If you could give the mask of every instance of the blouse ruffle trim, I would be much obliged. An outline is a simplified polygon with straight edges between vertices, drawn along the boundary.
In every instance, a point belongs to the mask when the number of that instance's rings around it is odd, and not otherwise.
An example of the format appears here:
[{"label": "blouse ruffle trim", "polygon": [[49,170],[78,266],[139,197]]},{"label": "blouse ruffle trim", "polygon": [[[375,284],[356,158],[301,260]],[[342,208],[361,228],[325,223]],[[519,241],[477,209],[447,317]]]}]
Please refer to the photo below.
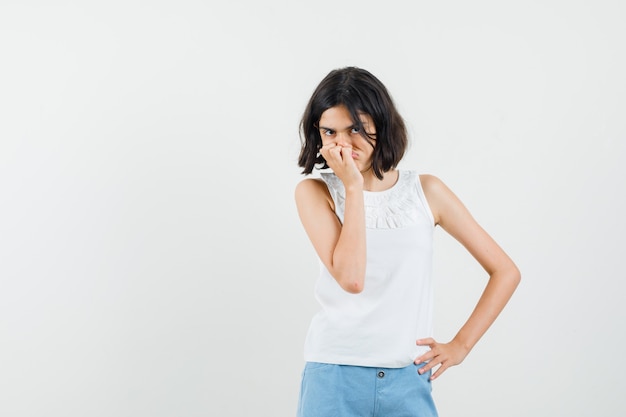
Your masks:
[{"label": "blouse ruffle trim", "polygon": [[[378,192],[372,192],[364,191],[365,218],[366,228],[373,229],[391,229],[407,227],[415,224],[419,215],[419,209],[420,201],[416,187],[417,173],[413,171],[399,171],[399,177],[397,183],[390,189]],[[335,204],[335,212],[343,223],[345,205],[345,191],[342,181],[333,173],[321,173],[323,180],[327,183]]]}]

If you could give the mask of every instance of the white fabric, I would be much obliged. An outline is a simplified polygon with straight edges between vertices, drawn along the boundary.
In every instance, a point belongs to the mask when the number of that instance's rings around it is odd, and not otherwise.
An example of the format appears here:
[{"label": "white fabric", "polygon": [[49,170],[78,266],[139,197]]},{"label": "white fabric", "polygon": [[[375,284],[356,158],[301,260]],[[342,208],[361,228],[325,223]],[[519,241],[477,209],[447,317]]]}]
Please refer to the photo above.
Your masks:
[{"label": "white fabric", "polygon": [[[364,289],[360,294],[351,294],[343,290],[322,263],[315,289],[315,295],[322,308],[313,318],[305,341],[304,356],[306,361],[349,365],[399,368],[411,364],[415,358],[429,348],[415,346],[416,339],[432,336],[433,295],[431,277],[434,218],[426,201],[417,172],[400,170],[397,183],[390,189],[380,192],[364,192],[366,223],[367,262]],[[335,204],[335,212],[343,223],[345,199],[345,192],[342,182],[333,173],[322,173],[322,179],[326,182]]]}]

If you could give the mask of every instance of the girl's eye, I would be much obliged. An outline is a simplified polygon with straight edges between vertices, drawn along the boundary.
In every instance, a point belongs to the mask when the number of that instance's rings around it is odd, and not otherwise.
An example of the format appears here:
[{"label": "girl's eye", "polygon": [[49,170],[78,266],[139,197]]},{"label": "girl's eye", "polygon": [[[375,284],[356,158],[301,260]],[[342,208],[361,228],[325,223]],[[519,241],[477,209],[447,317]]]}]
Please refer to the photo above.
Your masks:
[{"label": "girl's eye", "polygon": [[326,130],[323,130],[323,134],[326,136],[332,136],[334,133],[334,131],[328,129],[324,129]]},{"label": "girl's eye", "polygon": [[360,129],[358,127],[354,127],[351,129],[351,133],[355,134],[359,134],[360,133]]}]

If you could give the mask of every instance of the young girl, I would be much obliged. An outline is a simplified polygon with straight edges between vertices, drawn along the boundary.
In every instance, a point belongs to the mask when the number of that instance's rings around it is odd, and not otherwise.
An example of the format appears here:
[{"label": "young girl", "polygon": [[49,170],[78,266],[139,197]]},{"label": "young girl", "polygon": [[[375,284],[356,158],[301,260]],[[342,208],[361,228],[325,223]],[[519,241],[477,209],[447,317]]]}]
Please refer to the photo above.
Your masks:
[{"label": "young girl", "polygon": [[[308,103],[301,122],[302,147],[298,162],[305,174],[311,174],[315,167],[330,168],[332,172],[321,172],[321,179],[306,178],[296,186],[295,197],[300,219],[321,262],[315,292],[322,309],[312,320],[305,343],[305,361],[298,411],[300,417],[342,416],[437,416],[431,395],[431,382],[449,368],[461,362],[500,313],[520,281],[520,274],[514,263],[489,235],[480,227],[457,197],[437,177],[396,169],[407,147],[407,134],[404,123],[384,85],[367,70],[349,67],[332,71],[319,84]],[[461,243],[489,274],[490,279],[472,314],[451,341],[444,343],[432,339],[433,294],[431,278],[433,230],[438,224]]]}]

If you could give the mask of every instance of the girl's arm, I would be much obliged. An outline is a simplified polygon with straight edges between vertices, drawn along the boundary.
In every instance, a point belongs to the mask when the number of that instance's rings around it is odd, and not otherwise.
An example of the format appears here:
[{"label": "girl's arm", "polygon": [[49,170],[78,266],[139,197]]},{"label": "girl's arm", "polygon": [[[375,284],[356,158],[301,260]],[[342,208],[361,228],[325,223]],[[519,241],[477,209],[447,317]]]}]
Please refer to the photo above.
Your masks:
[{"label": "girl's arm", "polygon": [[366,255],[365,232],[365,220],[363,194],[363,179],[352,158],[350,147],[333,146],[331,150],[322,148],[321,152],[328,164],[342,181],[346,192],[345,201],[344,222],[342,226],[334,211],[334,204],[327,188],[323,181],[314,179],[305,179],[297,185],[295,193],[296,204],[302,224],[320,259],[341,287],[346,291],[352,293],[360,293],[364,287]]},{"label": "girl's arm", "polygon": [[436,223],[462,244],[489,274],[489,280],[473,312],[450,343],[439,343],[431,338],[418,340],[416,344],[429,346],[430,350],[416,359],[414,363],[429,362],[419,370],[421,374],[440,364],[430,379],[435,379],[451,366],[461,363],[465,357],[491,325],[509,300],[521,279],[519,270],[510,258],[474,219],[462,203],[444,183],[434,176],[421,175],[421,182]]}]

